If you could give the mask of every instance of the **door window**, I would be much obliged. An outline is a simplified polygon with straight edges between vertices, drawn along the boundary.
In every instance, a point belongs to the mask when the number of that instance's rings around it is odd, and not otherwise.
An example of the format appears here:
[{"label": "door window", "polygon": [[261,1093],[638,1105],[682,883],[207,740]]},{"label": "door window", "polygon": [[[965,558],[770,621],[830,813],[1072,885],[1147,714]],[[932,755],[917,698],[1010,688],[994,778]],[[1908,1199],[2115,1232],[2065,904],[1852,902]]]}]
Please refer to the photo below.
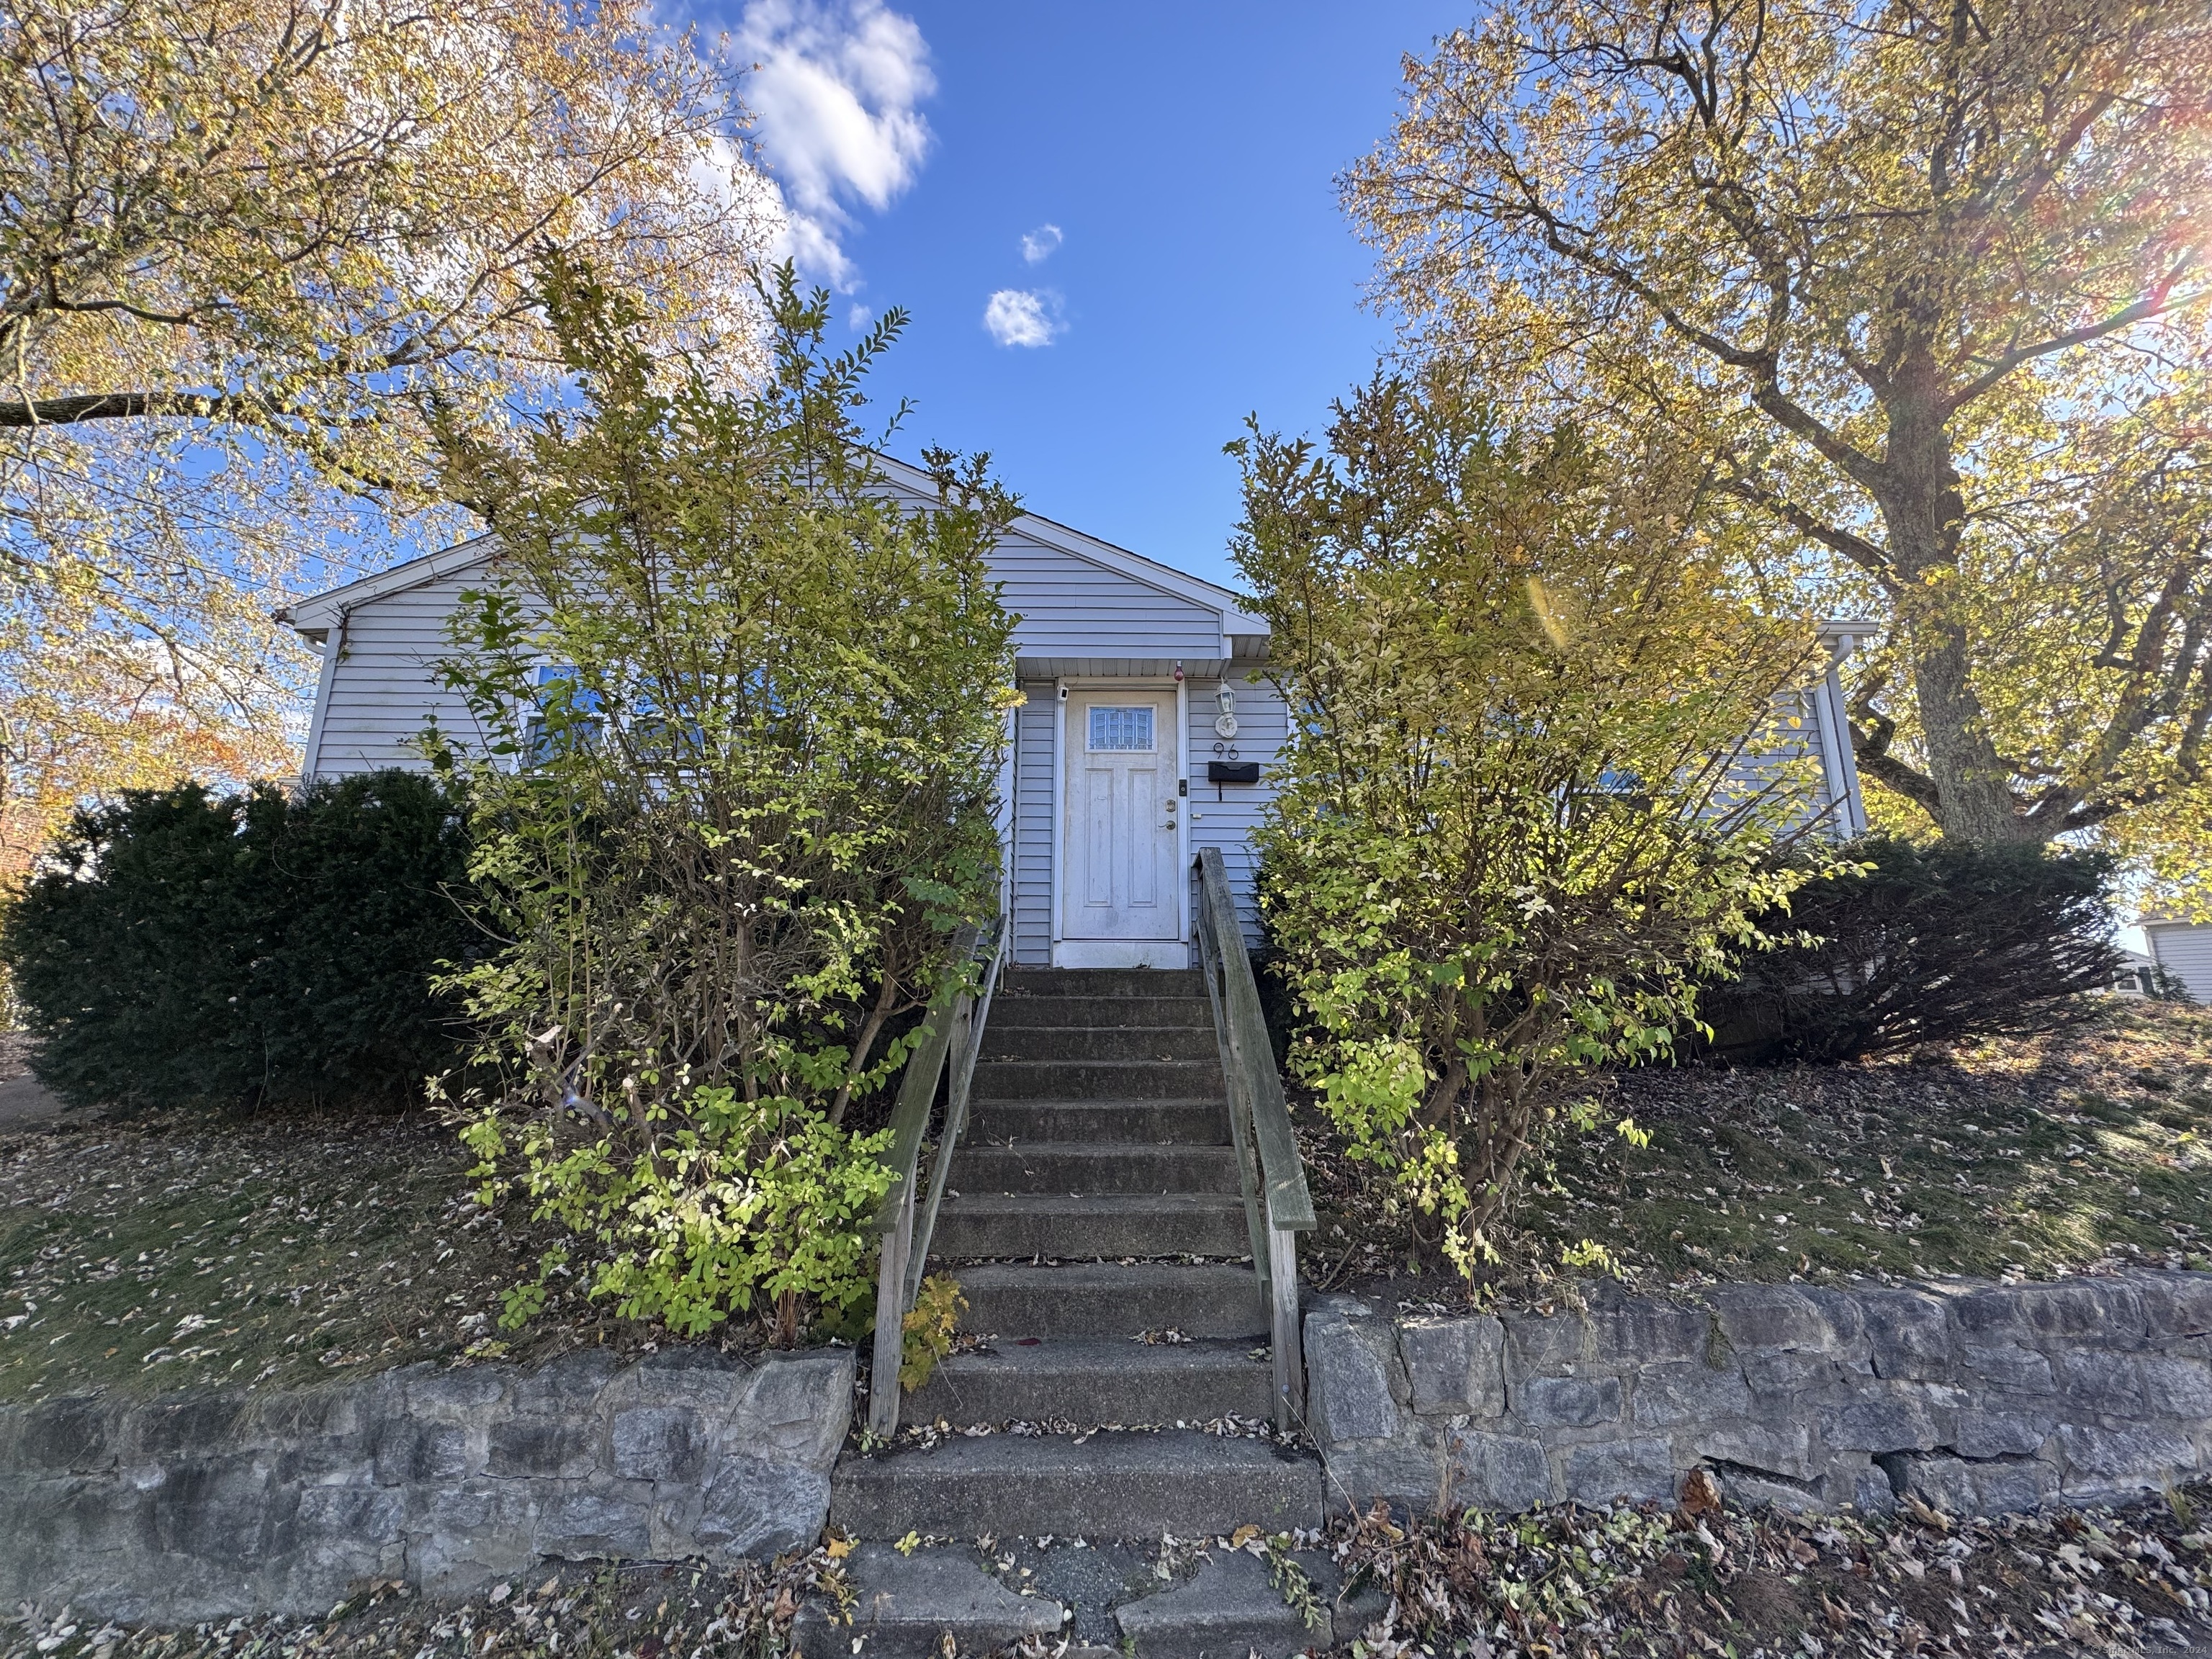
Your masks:
[{"label": "door window", "polygon": [[1093,706],[1088,712],[1087,749],[1091,751],[1152,751],[1155,750],[1154,709],[1149,706]]}]

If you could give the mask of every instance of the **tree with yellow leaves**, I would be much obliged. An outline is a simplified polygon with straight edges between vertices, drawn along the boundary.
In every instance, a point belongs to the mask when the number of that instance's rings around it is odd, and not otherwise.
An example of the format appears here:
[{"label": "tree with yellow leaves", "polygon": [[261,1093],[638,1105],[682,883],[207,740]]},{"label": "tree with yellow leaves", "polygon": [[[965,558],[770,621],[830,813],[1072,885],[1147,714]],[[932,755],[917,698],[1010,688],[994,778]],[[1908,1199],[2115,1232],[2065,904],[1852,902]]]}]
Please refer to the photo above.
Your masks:
[{"label": "tree with yellow leaves", "polygon": [[438,487],[440,432],[492,435],[564,397],[562,366],[532,289],[544,258],[557,249],[637,297],[658,339],[740,373],[757,358],[756,269],[774,204],[748,160],[732,81],[684,40],[659,33],[641,0],[448,0],[434,7],[358,0],[29,0],[0,11],[0,140],[9,161],[0,197],[0,698],[5,698],[8,863],[84,789],[148,769],[263,770],[288,749],[307,659],[270,630],[267,613],[294,583],[407,536],[449,533]]},{"label": "tree with yellow leaves", "polygon": [[1504,0],[1408,71],[1407,100],[1389,140],[1344,180],[1348,210],[1382,251],[1382,291],[1403,307],[1421,347],[1466,364],[1511,406],[1543,419],[1570,413],[1594,434],[1670,430],[1709,471],[1705,487],[1763,531],[1765,580],[1881,608],[1890,630],[1854,690],[1854,746],[1888,812],[1978,842],[2032,842],[2087,832],[2212,892],[2212,496],[2207,477],[2212,365],[2212,15],[2194,0],[1851,0],[1839,7],[1790,0]]}]

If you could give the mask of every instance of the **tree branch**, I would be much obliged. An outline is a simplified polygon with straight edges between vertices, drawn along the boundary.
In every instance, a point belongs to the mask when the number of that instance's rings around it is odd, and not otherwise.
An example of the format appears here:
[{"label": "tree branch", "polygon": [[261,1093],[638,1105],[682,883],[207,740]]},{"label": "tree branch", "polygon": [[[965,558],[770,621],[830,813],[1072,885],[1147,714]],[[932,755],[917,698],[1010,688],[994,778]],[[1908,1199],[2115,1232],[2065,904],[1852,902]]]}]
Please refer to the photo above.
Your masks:
[{"label": "tree branch", "polygon": [[1940,816],[1941,792],[1931,778],[1887,752],[1895,732],[1895,720],[1878,714],[1872,717],[1866,730],[1855,722],[1850,722],[1850,733],[1857,769],[1897,793],[1916,802],[1934,816]]},{"label": "tree branch", "polygon": [[0,429],[26,428],[48,425],[66,425],[96,420],[182,415],[216,419],[235,418],[248,415],[268,418],[289,412],[261,398],[230,394],[214,395],[140,391],[118,391],[0,403]]},{"label": "tree branch", "polygon": [[2174,267],[2142,298],[2101,320],[2002,354],[1984,373],[1947,398],[1940,407],[1944,419],[1996,386],[2016,369],[2034,360],[2079,345],[2089,343],[2139,323],[2212,297],[2212,289],[2202,289],[2176,303],[2169,301],[2172,290],[2197,262],[2198,250],[2191,249],[2183,254]]},{"label": "tree branch", "polygon": [[1757,483],[1736,475],[1714,481],[1714,489],[1735,495],[1778,516],[1802,533],[1851,560],[1888,587],[1891,579],[1889,558],[1885,550],[1854,534],[1826,524],[1800,506]]}]

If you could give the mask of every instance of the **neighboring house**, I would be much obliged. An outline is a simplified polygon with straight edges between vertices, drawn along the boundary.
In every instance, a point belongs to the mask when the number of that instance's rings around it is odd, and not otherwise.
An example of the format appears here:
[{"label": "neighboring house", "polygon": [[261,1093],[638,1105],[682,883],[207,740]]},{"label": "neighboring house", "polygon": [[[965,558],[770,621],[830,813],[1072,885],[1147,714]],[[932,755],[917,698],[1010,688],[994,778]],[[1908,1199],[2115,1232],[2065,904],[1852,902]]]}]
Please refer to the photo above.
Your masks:
[{"label": "neighboring house", "polygon": [[[1267,628],[1228,590],[1030,514],[1020,516],[991,556],[1006,609],[1017,616],[1015,674],[1026,699],[1015,712],[1007,779],[1013,961],[1025,965],[1183,967],[1192,959],[1192,860],[1205,846],[1220,848],[1249,934],[1256,939],[1250,836],[1272,789],[1267,773],[1286,735],[1286,709],[1272,686],[1247,678],[1267,660]],[[483,583],[495,544],[482,538],[304,601],[281,617],[324,652],[304,765],[311,778],[422,763],[415,744],[432,714],[449,733],[473,729],[466,705],[440,684],[434,664],[451,650],[446,626],[462,590]],[[1860,832],[1865,823],[1836,668],[1868,624],[1841,623],[1825,627],[1826,670],[1799,694],[1791,744],[1820,763],[1815,799],[1806,803],[1842,836]],[[921,505],[936,502],[935,486],[922,471],[885,459],[889,483]]]},{"label": "neighboring house", "polygon": [[2119,960],[2107,989],[2113,994],[2125,996],[2148,997],[2156,989],[2156,963],[2154,957],[2120,946],[2118,952]]},{"label": "neighboring house", "polygon": [[2185,988],[2191,999],[2199,1003],[2212,1003],[2212,924],[2147,917],[2138,923],[2146,938],[2151,960]]}]

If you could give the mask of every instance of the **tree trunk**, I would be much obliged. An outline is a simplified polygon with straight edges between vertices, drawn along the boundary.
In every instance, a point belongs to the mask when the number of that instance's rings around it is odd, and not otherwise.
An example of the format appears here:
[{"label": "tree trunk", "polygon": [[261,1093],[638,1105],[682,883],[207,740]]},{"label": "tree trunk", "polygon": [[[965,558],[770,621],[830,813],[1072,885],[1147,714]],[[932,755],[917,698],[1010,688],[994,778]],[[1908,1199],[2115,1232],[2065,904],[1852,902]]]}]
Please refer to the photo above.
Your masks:
[{"label": "tree trunk", "polygon": [[1938,616],[1910,617],[1907,623],[1911,666],[1925,746],[1928,773],[1940,791],[1936,816],[1944,838],[1983,842],[2036,842],[2042,833],[2024,820],[2008,784],[2008,770],[1987,734],[1984,712],[1971,680],[1971,653],[1965,630],[1949,619]]},{"label": "tree trunk", "polygon": [[1969,634],[1955,615],[1957,556],[1963,532],[1962,483],[1952,464],[1950,437],[1941,417],[1936,365],[1923,355],[1898,374],[1887,399],[1888,442],[1876,501],[1884,522],[1925,750],[1926,771],[1939,793],[1934,815],[1945,838],[1989,842],[2037,841],[2042,836],[2025,822],[2010,787],[2010,770],[1996,750],[1972,677],[1972,657]]}]

